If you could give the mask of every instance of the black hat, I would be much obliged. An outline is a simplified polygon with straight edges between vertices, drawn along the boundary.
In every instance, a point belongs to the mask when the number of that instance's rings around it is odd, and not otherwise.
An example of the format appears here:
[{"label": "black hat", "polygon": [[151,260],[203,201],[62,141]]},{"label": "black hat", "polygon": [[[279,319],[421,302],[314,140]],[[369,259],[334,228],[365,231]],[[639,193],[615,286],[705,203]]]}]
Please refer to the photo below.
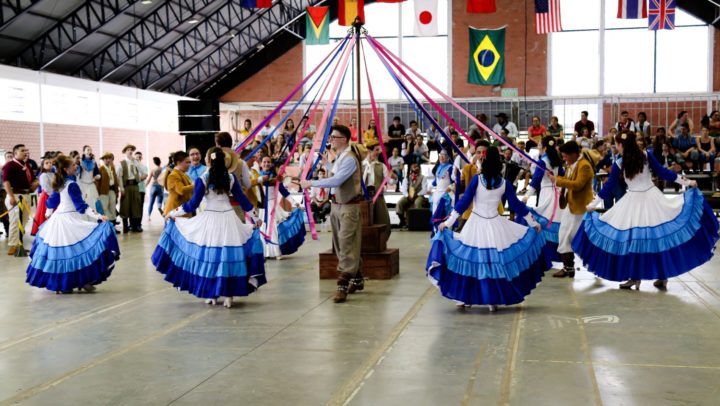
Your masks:
[{"label": "black hat", "polygon": [[501,113],[496,114],[495,117],[498,118],[502,118],[507,119],[508,117],[506,113],[501,112]]}]

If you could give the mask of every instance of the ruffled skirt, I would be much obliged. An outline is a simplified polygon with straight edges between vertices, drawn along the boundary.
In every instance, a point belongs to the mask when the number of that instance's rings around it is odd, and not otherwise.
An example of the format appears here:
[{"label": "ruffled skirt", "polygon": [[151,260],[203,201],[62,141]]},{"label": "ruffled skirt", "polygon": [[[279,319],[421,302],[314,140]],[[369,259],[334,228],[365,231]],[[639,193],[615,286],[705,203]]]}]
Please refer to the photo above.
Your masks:
[{"label": "ruffled skirt", "polygon": [[247,296],[266,283],[262,242],[258,231],[253,229],[252,225],[242,223],[231,208],[229,211],[212,211],[207,209],[192,219],[179,218],[167,223],[151,259],[158,272],[165,274],[165,279],[175,287],[201,298],[210,298],[240,296]]},{"label": "ruffled skirt", "polygon": [[444,297],[466,304],[482,304],[507,305],[519,303],[535,288],[551,265],[543,252],[544,240],[535,230],[511,222],[499,216],[489,219],[485,219],[473,214],[459,234],[446,230],[435,235],[427,262],[427,275],[431,282],[439,288]]},{"label": "ruffled skirt", "polygon": [[582,259],[587,269],[602,278],[614,281],[652,279],[666,279],[683,274],[708,261],[712,257],[718,237],[718,222],[711,208],[697,189],[689,189],[683,195],[668,197],[654,187],[644,192],[629,192],[604,214],[587,213],[573,243],[573,249]]},{"label": "ruffled skirt", "polygon": [[26,282],[32,286],[43,288],[53,291],[69,291],[89,284],[97,285],[105,281],[110,275],[120,254],[119,246],[113,225],[107,222],[100,223],[86,220],[85,216],[75,212],[55,213],[42,225],[33,243],[30,253],[31,262],[27,269],[27,277]]}]

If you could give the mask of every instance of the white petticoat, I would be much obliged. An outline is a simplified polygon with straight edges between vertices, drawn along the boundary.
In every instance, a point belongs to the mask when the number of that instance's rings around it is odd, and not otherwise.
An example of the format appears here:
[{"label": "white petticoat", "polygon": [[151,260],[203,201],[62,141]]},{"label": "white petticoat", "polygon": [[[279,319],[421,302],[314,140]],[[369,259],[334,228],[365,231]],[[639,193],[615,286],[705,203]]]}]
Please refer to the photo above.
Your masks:
[{"label": "white petticoat", "polygon": [[200,214],[192,218],[176,218],[176,227],[181,234],[187,241],[201,246],[210,247],[216,247],[239,246],[244,245],[251,237],[253,233],[253,228],[252,224],[245,224],[238,218],[233,209],[222,211],[216,211],[207,209]]},{"label": "white petticoat", "polygon": [[684,202],[684,197],[682,194],[675,196],[667,196],[654,186],[651,186],[648,191],[636,192],[628,190],[624,196],[609,210],[600,216],[600,220],[607,223],[617,230],[625,230],[636,227],[642,227],[655,226],[673,220],[679,215],[682,210]]}]

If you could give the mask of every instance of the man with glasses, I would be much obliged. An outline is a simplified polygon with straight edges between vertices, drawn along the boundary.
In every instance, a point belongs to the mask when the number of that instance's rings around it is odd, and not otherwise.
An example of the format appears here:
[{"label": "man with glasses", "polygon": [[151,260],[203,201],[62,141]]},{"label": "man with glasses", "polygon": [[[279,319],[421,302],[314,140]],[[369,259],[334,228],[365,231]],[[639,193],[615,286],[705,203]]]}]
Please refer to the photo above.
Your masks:
[{"label": "man with glasses", "polygon": [[195,147],[191,147],[189,150],[190,164],[187,174],[190,179],[194,183],[196,179],[200,177],[206,170],[206,166],[202,162],[202,157],[201,153],[199,149]]},{"label": "man with glasses", "polygon": [[348,127],[341,125],[332,126],[330,142],[336,153],[337,157],[332,167],[330,177],[311,181],[301,180],[301,186],[305,189],[313,187],[332,188],[331,193],[332,204],[330,218],[333,237],[332,241],[334,250],[338,258],[338,272],[337,291],[334,297],[334,303],[341,303],[346,301],[347,295],[364,288],[364,283],[361,271],[361,233],[360,204],[363,200],[361,188],[361,174],[362,168],[359,155],[349,144],[352,133]]}]

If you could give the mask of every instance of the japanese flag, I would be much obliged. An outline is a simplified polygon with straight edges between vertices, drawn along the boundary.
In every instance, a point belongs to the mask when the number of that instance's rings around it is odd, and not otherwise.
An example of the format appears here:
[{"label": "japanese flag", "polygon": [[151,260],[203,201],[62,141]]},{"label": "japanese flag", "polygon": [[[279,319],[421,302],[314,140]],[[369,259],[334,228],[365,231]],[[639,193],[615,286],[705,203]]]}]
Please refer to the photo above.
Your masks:
[{"label": "japanese flag", "polygon": [[438,4],[437,0],[414,0],[415,22],[414,34],[418,36],[433,36],[438,34]]}]

